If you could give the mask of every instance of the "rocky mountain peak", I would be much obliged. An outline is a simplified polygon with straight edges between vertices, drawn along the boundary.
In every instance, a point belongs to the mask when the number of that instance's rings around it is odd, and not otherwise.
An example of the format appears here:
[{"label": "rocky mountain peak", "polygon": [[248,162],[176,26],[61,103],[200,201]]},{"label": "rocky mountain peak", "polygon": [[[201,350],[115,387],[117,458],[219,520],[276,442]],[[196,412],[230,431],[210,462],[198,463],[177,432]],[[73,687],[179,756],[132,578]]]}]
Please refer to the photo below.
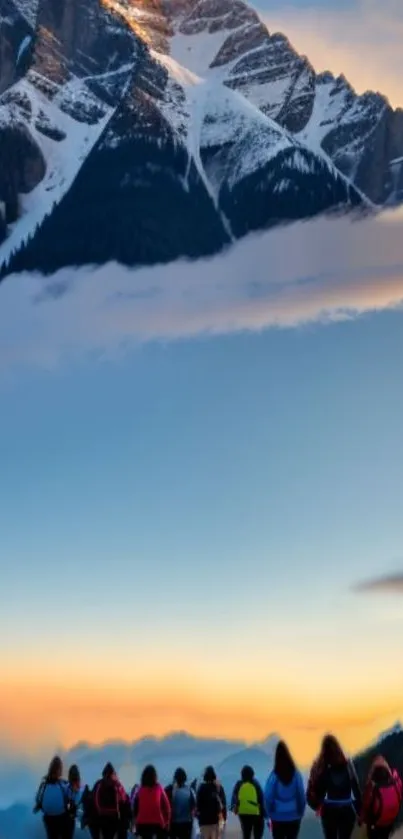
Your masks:
[{"label": "rocky mountain peak", "polygon": [[43,77],[57,85],[63,85],[74,76],[78,78],[90,78],[118,71],[124,66],[133,62],[134,43],[131,31],[118,20],[100,0],[39,0],[37,15],[37,34],[33,70]]},{"label": "rocky mountain peak", "polygon": [[[384,97],[376,93],[359,96],[343,76],[316,73],[308,58],[297,53],[284,33],[272,32],[244,0],[38,0],[0,0],[10,8],[11,34],[0,29],[0,57],[5,55],[0,74],[0,143],[5,150],[17,143],[27,166],[13,163],[14,177],[0,172],[0,202],[7,202],[8,241],[2,246],[15,271],[38,265],[49,271],[65,265],[116,259],[131,265],[210,253],[251,230],[340,207],[351,208],[370,200],[379,204],[403,201],[403,112],[393,111]],[[19,214],[32,215],[32,242],[21,241],[18,226]],[[4,218],[0,218],[0,239],[5,235]],[[24,196],[29,188],[33,194],[28,203]],[[83,242],[82,226],[89,230]]]}]

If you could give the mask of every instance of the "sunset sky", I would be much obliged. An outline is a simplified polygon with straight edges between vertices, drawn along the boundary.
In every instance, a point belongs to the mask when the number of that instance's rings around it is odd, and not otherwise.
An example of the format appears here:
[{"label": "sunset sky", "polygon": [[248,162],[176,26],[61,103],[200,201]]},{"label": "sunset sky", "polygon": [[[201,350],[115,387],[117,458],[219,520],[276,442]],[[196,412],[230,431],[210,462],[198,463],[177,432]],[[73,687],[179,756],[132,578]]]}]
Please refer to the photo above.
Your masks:
[{"label": "sunset sky", "polygon": [[299,51],[307,55],[317,71],[328,69],[337,74],[343,73],[360,94],[368,89],[382,92],[388,96],[394,107],[403,107],[403,57],[401,46],[403,39],[403,5],[401,0],[254,0],[255,7],[263,13],[270,31],[283,31]]},{"label": "sunset sky", "polygon": [[[0,313],[1,462],[0,513],[4,581],[0,593],[1,670],[0,727],[3,742],[24,751],[48,744],[136,737],[180,728],[195,733],[256,740],[275,730],[289,738],[300,761],[309,760],[324,729],[333,728],[353,750],[403,716],[402,607],[403,392],[401,387],[403,270],[400,214],[393,221],[370,221],[348,228],[348,222],[319,222],[253,238],[207,264],[146,270],[135,275],[112,267],[102,270],[91,285],[78,273],[71,295],[27,308],[23,281],[16,278],[4,285]],[[165,284],[162,313],[158,296],[141,303],[141,283]],[[121,309],[96,297],[101,289],[110,302],[108,283],[121,294]],[[279,271],[265,293],[268,258]],[[258,298],[245,286],[245,277],[261,286]],[[134,292],[131,301],[124,289],[125,278]],[[353,312],[379,310],[358,319]]]},{"label": "sunset sky", "polygon": [[[349,235],[345,228],[303,227],[243,244],[224,270],[222,256],[201,267],[177,266],[138,273],[139,292],[136,313],[127,293],[127,277],[108,267],[87,284],[78,274],[70,296],[34,307],[23,281],[10,280],[0,292],[0,517],[2,576],[0,595],[1,670],[0,741],[19,752],[84,740],[128,739],[180,729],[200,734],[257,740],[274,731],[288,738],[299,761],[309,762],[324,730],[333,729],[352,752],[403,716],[403,390],[402,385],[403,215],[391,223],[368,222]],[[403,6],[399,0],[260,2],[271,30],[282,29],[318,68],[343,72],[360,91],[372,86],[384,91],[395,105],[402,104]],[[121,281],[123,302],[106,311],[112,284],[117,298]],[[161,283],[163,306],[143,293]]]}]

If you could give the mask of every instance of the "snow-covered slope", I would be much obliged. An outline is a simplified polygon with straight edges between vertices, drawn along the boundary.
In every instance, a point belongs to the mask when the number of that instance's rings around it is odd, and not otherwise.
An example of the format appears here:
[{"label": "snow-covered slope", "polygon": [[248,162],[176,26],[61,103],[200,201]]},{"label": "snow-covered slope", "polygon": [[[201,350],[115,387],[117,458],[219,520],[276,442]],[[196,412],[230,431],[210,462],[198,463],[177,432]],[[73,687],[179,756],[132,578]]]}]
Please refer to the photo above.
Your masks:
[{"label": "snow-covered slope", "polygon": [[[1,249],[2,260],[7,261],[34,232],[71,186],[82,164],[97,141],[109,119],[112,111],[106,105],[101,109],[95,99],[86,91],[84,95],[78,82],[72,83],[69,88],[56,95],[52,101],[28,79],[23,79],[3,98],[3,107],[0,111],[0,120],[8,126],[15,124],[17,131],[27,130],[37,150],[38,158],[45,161],[43,176],[30,191],[21,191],[20,197],[19,218],[10,225],[9,234]],[[74,102],[81,102],[84,97],[87,107],[91,101],[94,108],[99,108],[99,119],[90,124],[74,119],[63,107],[69,95]]]},{"label": "snow-covered slope", "polygon": [[403,156],[403,110],[393,111],[385,97],[373,92],[358,96],[342,75],[337,79],[329,73],[317,75],[307,58],[298,55],[282,33],[271,34],[255,12],[240,0],[200,0],[196,2],[179,4],[174,0],[167,0],[173,31],[170,48],[173,57],[198,75],[219,78],[300,139],[313,150],[323,149],[342,172],[352,179],[371,200],[377,203],[403,200],[403,161],[395,162]]},{"label": "snow-covered slope", "polygon": [[[331,111],[332,92],[317,93],[330,80],[320,82],[307,60],[297,56],[283,36],[271,36],[254,11],[240,0],[74,0],[3,0],[14,4],[18,18],[31,28],[30,48],[25,34],[16,54],[32,52],[28,70],[0,97],[0,137],[12,124],[24,143],[25,175],[9,183],[0,166],[0,216],[4,204],[8,233],[0,252],[7,271],[27,269],[55,270],[65,265],[116,259],[132,265],[212,253],[250,230],[343,207],[348,209],[363,203],[363,197],[344,173],[348,170],[339,148],[332,148],[328,133],[322,137],[321,112]],[[359,182],[356,160],[347,173]],[[394,195],[399,192],[399,172],[394,173]],[[31,158],[36,160],[32,177]]]},{"label": "snow-covered slope", "polygon": [[[41,0],[39,6],[29,0],[18,0],[18,10],[31,25],[36,16],[37,34],[33,41],[32,61],[24,77],[7,89],[0,99],[0,142],[5,147],[7,162],[3,169],[0,162],[0,195],[9,229],[1,250],[2,261],[6,262],[34,233],[45,217],[61,200],[72,184],[82,164],[101,135],[114,111],[114,96],[121,96],[128,85],[137,55],[133,34],[99,6],[98,0],[90,0],[79,6],[68,0],[60,0],[60,6],[53,0]],[[10,177],[8,172],[16,137],[23,148],[19,155],[19,168],[25,160],[23,176]],[[18,63],[24,44],[24,38],[14,59]]]}]

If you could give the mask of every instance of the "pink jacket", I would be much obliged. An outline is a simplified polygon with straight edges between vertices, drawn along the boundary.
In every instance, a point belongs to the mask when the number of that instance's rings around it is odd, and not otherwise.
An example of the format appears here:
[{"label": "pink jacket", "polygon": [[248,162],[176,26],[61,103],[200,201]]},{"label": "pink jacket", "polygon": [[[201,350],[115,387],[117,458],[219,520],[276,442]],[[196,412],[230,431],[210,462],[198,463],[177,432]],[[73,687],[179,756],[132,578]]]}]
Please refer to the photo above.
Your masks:
[{"label": "pink jacket", "polygon": [[153,787],[140,787],[134,799],[133,806],[133,810],[134,820],[136,825],[158,825],[163,828],[168,828],[171,816],[171,809],[167,795],[161,785],[158,784]]}]

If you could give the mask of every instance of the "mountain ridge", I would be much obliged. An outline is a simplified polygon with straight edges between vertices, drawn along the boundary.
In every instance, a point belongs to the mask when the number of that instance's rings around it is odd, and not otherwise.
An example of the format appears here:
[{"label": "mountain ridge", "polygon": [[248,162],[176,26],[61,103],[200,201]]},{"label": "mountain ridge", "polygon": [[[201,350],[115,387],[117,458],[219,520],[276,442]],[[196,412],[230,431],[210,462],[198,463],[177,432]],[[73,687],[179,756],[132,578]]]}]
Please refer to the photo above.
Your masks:
[{"label": "mountain ridge", "polygon": [[[363,123],[352,87],[328,74],[316,74],[308,60],[294,51],[285,35],[271,35],[254,10],[241,0],[153,0],[152,4],[140,0],[38,0],[35,33],[25,48],[29,68],[0,96],[0,142],[7,157],[17,135],[21,147],[20,160],[31,162],[18,174],[0,170],[0,198],[4,208],[0,235],[3,276],[13,271],[34,270],[50,273],[66,265],[97,264],[113,259],[132,266],[212,254],[248,232],[333,210],[370,207],[381,192],[403,197],[403,167],[396,164],[392,181],[380,165],[366,177],[372,146],[378,145],[380,101],[371,93]],[[36,3],[23,0],[1,0],[15,6],[16,18],[32,22]],[[341,139],[336,117],[342,110],[346,117]],[[400,128],[391,152],[399,160]],[[357,147],[354,173],[350,158],[355,142]],[[87,243],[82,236],[84,218],[88,229]]]}]

